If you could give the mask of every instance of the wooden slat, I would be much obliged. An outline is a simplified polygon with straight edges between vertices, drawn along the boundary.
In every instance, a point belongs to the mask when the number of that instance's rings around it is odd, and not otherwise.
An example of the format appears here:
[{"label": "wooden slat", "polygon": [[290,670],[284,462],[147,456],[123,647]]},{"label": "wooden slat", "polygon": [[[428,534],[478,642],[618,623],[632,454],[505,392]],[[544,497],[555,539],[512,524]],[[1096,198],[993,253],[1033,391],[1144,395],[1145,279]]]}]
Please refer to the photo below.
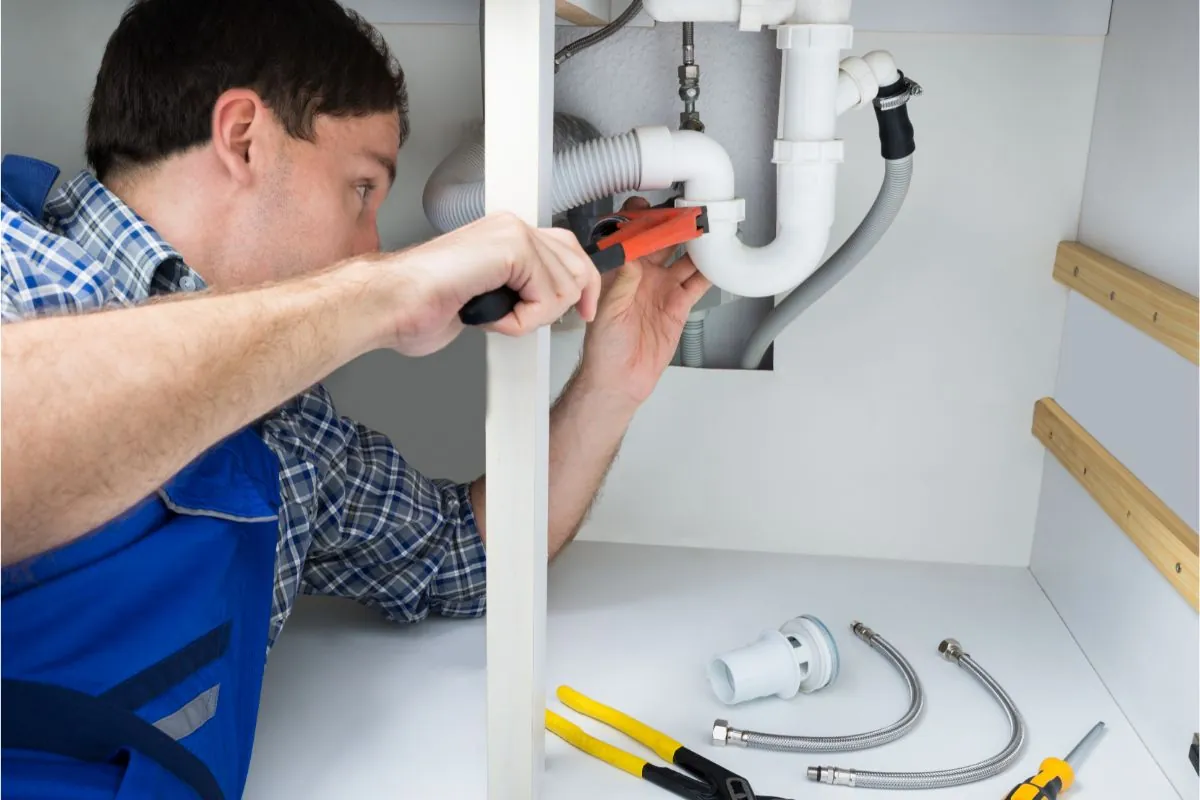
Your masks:
[{"label": "wooden slat", "polygon": [[588,26],[602,26],[609,21],[596,14],[594,9],[587,6],[595,6],[596,2],[586,2],[586,0],[555,0],[555,12],[558,17],[577,25]]},{"label": "wooden slat", "polygon": [[1036,402],[1033,423],[1033,433],[1079,482],[1108,515],[1129,537],[1155,566],[1196,609],[1200,611],[1200,539],[1194,531],[1050,397]]},{"label": "wooden slat", "polygon": [[1055,279],[1087,297],[1195,363],[1200,364],[1200,306],[1196,297],[1077,242],[1061,242],[1058,248],[1053,274]]}]

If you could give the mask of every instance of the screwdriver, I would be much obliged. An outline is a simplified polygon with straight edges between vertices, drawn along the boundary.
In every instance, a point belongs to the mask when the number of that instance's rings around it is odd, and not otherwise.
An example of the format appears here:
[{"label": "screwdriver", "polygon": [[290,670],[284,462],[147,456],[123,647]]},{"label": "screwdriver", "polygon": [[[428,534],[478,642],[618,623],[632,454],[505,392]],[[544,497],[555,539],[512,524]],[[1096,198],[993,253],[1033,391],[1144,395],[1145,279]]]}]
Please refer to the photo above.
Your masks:
[{"label": "screwdriver", "polygon": [[1085,748],[1106,728],[1103,722],[1098,722],[1078,744],[1062,759],[1051,757],[1046,759],[1041,763],[1038,773],[1016,787],[1006,796],[1004,800],[1056,800],[1060,793],[1067,791],[1074,781],[1073,761],[1077,761],[1084,753]]}]

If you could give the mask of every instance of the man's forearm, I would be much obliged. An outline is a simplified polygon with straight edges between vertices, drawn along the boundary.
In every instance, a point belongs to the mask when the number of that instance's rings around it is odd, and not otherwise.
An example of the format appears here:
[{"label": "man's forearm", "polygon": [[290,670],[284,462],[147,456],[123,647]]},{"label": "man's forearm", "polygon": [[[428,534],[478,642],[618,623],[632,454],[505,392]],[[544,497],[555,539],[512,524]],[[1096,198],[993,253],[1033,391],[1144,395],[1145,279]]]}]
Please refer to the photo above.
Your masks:
[{"label": "man's forearm", "polygon": [[[552,558],[575,537],[592,505],[617,452],[637,406],[628,397],[593,382],[585,370],[579,370],[565,388],[550,413],[548,480],[548,554]],[[481,534],[486,538],[486,478],[480,478],[471,486],[471,497]]]},{"label": "man's forearm", "polygon": [[66,543],[131,507],[215,442],[241,428],[376,343],[380,336],[378,315],[372,316],[360,301],[364,282],[354,270],[341,269],[296,282],[243,292],[170,299],[133,308],[43,318],[4,325],[2,340],[3,561],[7,564]]}]

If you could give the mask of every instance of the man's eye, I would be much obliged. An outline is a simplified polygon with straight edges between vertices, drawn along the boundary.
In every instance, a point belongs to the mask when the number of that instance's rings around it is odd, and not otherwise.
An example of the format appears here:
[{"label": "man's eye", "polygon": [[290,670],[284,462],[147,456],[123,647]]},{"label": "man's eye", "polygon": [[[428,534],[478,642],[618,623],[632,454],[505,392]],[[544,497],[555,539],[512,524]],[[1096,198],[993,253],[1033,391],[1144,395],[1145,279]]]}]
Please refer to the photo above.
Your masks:
[{"label": "man's eye", "polygon": [[360,184],[356,188],[361,200],[365,203],[367,199],[371,194],[374,188],[372,184]]}]

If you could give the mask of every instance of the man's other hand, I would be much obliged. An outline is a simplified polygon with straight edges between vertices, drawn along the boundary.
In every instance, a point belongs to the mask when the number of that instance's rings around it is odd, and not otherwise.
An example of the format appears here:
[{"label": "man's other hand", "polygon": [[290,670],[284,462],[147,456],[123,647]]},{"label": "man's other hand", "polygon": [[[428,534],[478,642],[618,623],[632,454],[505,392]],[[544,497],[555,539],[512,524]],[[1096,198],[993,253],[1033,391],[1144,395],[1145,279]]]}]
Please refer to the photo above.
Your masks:
[{"label": "man's other hand", "polygon": [[[638,405],[649,396],[674,355],[691,309],[711,286],[711,282],[699,272],[689,256],[682,257],[669,266],[665,266],[676,248],[670,247],[605,274],[598,310],[586,333],[580,375],[590,387],[618,393]],[[649,208],[649,202],[636,196],[625,203],[622,210]]]},{"label": "man's other hand", "polygon": [[[483,329],[517,337],[556,320],[573,307],[589,322],[595,318],[601,288],[599,273],[569,230],[535,228],[509,212],[490,215],[403,252],[367,255],[356,267],[368,295],[381,297],[390,304],[383,317],[391,322],[380,343],[406,355],[421,356],[440,350],[452,341],[464,327],[457,313],[474,296],[506,285],[518,291],[520,300],[512,313]],[[383,280],[383,292],[375,292]]]}]

